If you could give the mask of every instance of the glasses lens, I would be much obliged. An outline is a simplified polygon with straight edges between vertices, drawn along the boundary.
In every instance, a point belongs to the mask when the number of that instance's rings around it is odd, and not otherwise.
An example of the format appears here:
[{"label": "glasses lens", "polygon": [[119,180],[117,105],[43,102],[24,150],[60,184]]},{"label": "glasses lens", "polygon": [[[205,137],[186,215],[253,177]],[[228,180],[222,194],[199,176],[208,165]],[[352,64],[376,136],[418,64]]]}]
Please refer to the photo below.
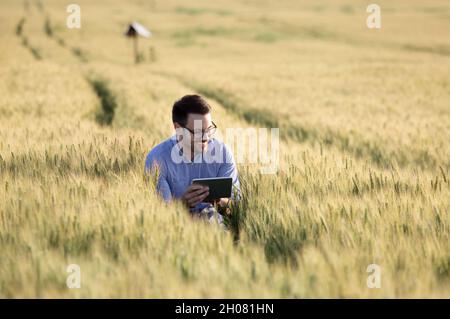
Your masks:
[{"label": "glasses lens", "polygon": [[205,133],[208,137],[210,137],[214,135],[216,131],[216,128],[214,127],[212,127],[208,129]]}]

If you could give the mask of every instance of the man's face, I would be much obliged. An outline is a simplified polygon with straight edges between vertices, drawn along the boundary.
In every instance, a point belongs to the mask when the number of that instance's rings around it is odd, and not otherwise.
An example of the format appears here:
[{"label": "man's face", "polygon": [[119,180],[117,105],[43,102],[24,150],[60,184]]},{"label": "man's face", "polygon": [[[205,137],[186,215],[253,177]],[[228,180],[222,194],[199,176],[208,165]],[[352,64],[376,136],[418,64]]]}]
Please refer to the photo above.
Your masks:
[{"label": "man's face", "polygon": [[[184,148],[189,148],[196,154],[207,151],[208,143],[209,139],[208,134],[201,133],[206,131],[213,126],[213,125],[210,113],[204,114],[205,115],[189,113],[188,116],[186,125],[184,125],[183,134],[183,141],[182,143]],[[181,127],[178,123],[174,123],[174,127],[179,130]]]}]

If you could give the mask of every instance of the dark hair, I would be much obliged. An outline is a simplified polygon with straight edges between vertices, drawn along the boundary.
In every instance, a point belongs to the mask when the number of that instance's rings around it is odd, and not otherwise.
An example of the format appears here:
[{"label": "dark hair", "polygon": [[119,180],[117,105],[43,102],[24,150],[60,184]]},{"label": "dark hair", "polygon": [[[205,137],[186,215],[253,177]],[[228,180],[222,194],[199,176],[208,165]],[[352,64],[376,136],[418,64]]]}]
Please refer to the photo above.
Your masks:
[{"label": "dark hair", "polygon": [[172,110],[172,121],[178,123],[182,125],[186,125],[187,119],[189,113],[198,114],[202,115],[207,114],[212,110],[210,106],[205,99],[198,95],[186,95],[174,103]]}]

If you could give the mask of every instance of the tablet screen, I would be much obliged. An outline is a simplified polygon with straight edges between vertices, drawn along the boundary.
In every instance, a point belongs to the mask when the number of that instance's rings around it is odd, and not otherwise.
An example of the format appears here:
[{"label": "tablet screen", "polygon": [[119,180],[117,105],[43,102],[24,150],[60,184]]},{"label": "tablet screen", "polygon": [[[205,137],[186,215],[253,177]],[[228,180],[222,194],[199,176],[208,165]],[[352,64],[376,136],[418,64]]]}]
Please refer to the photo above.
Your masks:
[{"label": "tablet screen", "polygon": [[209,194],[205,200],[206,201],[210,201],[222,198],[230,198],[232,189],[232,177],[217,177],[213,178],[194,179],[191,184],[198,184],[210,187],[209,188]]}]

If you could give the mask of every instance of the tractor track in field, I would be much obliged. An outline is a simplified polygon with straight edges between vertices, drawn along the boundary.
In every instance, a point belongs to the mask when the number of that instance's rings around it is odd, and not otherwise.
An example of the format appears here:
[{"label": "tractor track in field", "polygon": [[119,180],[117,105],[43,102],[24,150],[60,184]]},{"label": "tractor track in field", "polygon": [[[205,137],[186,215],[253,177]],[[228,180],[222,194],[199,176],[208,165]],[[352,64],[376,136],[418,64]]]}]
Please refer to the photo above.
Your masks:
[{"label": "tractor track in field", "polygon": [[89,62],[89,59],[85,51],[78,47],[73,46],[69,46],[63,38],[56,34],[54,30],[52,22],[49,15],[47,13],[45,20],[44,26],[44,30],[47,36],[48,37],[56,41],[57,44],[62,47],[68,49],[73,56],[78,59],[80,63],[85,63]]},{"label": "tractor track in field", "polygon": [[[72,55],[77,58],[80,62],[84,63],[88,62],[88,58],[85,53],[81,48],[77,47],[69,47],[66,43],[63,38],[57,35],[54,30],[49,14],[45,12],[45,7],[41,1],[37,0],[34,3],[41,16],[45,18],[44,23],[43,29],[48,38],[55,40],[58,45],[64,48],[69,49]],[[16,25],[16,29],[15,32],[21,41],[22,45],[29,50],[33,57],[37,60],[43,60],[44,58],[41,52],[42,50],[36,46],[32,45],[27,36],[24,32],[24,26],[26,22],[25,16],[30,10],[30,5],[28,1],[24,1],[24,17],[22,17]]]},{"label": "tractor track in field", "polygon": [[32,45],[27,37],[24,32],[24,26],[26,22],[26,18],[22,17],[17,24],[15,32],[17,37],[21,40],[21,44],[28,50],[29,50],[31,54],[35,59],[36,60],[42,60],[43,58],[40,49]]},{"label": "tractor track in field", "polygon": [[[112,89],[110,83],[102,76],[91,70],[84,71],[83,77],[89,85],[97,97],[99,102],[100,107],[96,107],[95,120],[100,126],[111,126],[115,118],[116,111],[119,107],[123,107],[119,102],[117,93]],[[64,39],[55,32],[50,16],[45,10],[42,3],[38,1],[36,4],[44,20],[43,31],[49,40],[54,40],[59,46],[68,50],[71,55],[77,59],[80,63],[84,64],[90,62],[85,51],[78,47],[69,45]],[[131,111],[127,109],[130,117],[137,118],[135,115],[130,113]]]},{"label": "tractor track in field", "polygon": [[[217,102],[233,115],[243,120],[250,125],[256,125],[268,128],[280,128],[280,137],[284,140],[289,140],[299,143],[305,143],[318,144],[325,147],[334,147],[340,151],[358,159],[367,159],[372,163],[381,168],[391,168],[396,165],[403,167],[414,165],[427,169],[450,168],[450,161],[440,163],[426,151],[411,150],[406,147],[397,148],[395,151],[355,134],[351,136],[328,128],[316,128],[304,126],[292,122],[287,118],[266,110],[262,112],[258,108],[247,107],[233,94],[221,88],[218,88],[171,73],[159,71],[152,73],[180,83],[183,86]],[[99,125],[112,125],[118,104],[116,100],[116,95],[106,81],[99,76],[94,77],[90,75],[84,77],[100,100],[100,113],[96,114],[96,120]],[[42,14],[45,18],[44,31],[49,38],[55,40],[57,44],[68,49],[73,56],[77,58],[80,63],[89,63],[86,52],[76,47],[71,47],[60,37],[54,31],[50,17],[46,14],[42,4],[38,5],[38,0],[37,4]],[[17,23],[16,32],[19,37],[26,38],[23,32],[23,26],[25,22],[25,17]],[[28,45],[31,52],[37,60],[41,60],[40,50]]]},{"label": "tractor track in field", "polygon": [[233,115],[243,120],[250,125],[257,125],[268,128],[280,128],[279,135],[284,140],[290,140],[299,143],[317,143],[322,146],[329,147],[336,147],[337,149],[358,159],[368,159],[372,163],[381,168],[391,168],[396,164],[401,167],[405,167],[409,165],[414,165],[426,169],[431,169],[450,168],[450,161],[444,163],[440,163],[431,155],[425,151],[419,152],[410,150],[406,147],[391,152],[382,146],[355,134],[350,137],[344,134],[328,128],[321,129],[302,126],[296,123],[292,123],[288,118],[280,116],[266,110],[262,113],[258,108],[245,107],[244,103],[240,102],[238,98],[231,93],[219,88],[215,88],[178,75],[165,72],[156,72],[155,74],[178,81],[183,86],[217,102]]}]

